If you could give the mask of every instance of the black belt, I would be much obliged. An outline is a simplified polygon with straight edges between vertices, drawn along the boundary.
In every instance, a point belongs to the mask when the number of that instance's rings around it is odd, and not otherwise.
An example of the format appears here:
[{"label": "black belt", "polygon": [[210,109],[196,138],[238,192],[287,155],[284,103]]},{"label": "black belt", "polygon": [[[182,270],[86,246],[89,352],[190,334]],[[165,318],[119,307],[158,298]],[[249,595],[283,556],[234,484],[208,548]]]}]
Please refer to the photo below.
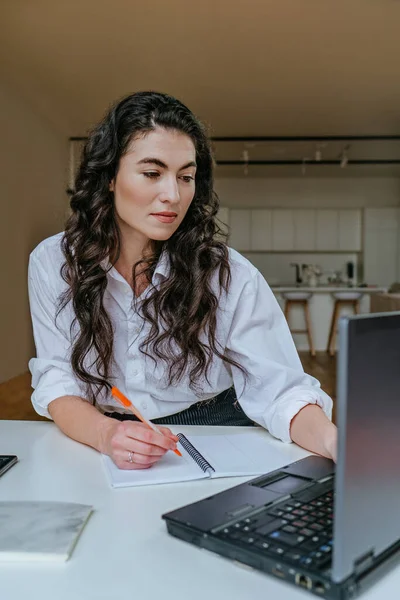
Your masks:
[{"label": "black belt", "polygon": [[[192,405],[188,408],[175,414],[159,418],[151,419],[154,424],[169,425],[197,425],[220,426],[250,426],[255,423],[247,417],[237,400],[234,388],[229,388],[212,399],[200,401]],[[106,412],[106,416],[120,420],[120,421],[129,420],[138,421],[137,417],[130,413]]]}]

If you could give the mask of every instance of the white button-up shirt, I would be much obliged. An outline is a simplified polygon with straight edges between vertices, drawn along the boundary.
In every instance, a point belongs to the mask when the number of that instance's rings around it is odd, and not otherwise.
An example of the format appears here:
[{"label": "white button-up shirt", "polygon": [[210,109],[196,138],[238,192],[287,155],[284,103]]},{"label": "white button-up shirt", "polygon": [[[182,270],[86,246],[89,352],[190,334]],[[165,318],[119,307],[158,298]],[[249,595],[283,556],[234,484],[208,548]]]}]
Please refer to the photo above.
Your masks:
[{"label": "white button-up shirt", "polygon": [[[132,288],[114,267],[107,274],[108,283],[104,298],[104,305],[112,321],[114,329],[114,355],[112,383],[121,389],[148,419],[170,415],[183,410],[200,400],[211,398],[234,385],[241,406],[249,418],[269,430],[271,434],[287,442],[291,441],[289,432],[292,418],[307,404],[319,404],[330,419],[333,401],[321,389],[318,381],[304,372],[283,314],[272,292],[260,272],[246,259],[234,250],[228,249],[232,277],[229,292],[220,294],[217,312],[217,340],[227,355],[247,369],[249,376],[246,383],[242,372],[236,367],[225,364],[221,359],[214,356],[208,378],[201,382],[201,393],[195,393],[189,388],[187,373],[177,385],[168,386],[166,365],[160,360],[156,363],[138,350],[149,330],[149,324],[143,321],[134,306]],[[61,277],[60,270],[64,260],[60,245],[62,232],[43,241],[31,254],[29,264],[29,295],[37,357],[30,360],[29,365],[32,375],[32,403],[38,414],[51,418],[48,409],[49,403],[59,397],[67,395],[85,396],[83,384],[75,377],[70,364],[71,342],[71,326],[74,316],[71,303],[56,317],[58,298],[66,289],[66,284]],[[163,254],[153,274],[152,285],[157,287],[161,280],[168,277],[169,263],[167,255]],[[103,412],[124,410],[107,392],[97,397],[97,407]],[[217,273],[212,281],[215,293],[219,295]],[[138,302],[151,292],[150,284]]]}]

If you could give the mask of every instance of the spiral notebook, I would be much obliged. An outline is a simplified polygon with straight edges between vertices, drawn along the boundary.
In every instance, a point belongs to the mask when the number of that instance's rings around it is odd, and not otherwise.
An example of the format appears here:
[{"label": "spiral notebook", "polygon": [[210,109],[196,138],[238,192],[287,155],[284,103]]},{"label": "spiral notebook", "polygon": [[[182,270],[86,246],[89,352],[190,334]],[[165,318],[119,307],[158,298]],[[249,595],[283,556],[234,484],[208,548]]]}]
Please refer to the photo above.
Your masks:
[{"label": "spiral notebook", "polygon": [[[240,476],[254,476],[259,475],[272,468],[278,468],[298,458],[299,448],[281,442],[273,438],[264,430],[260,428],[253,428],[244,432],[236,432],[230,435],[189,435],[177,434],[179,441],[178,445],[183,457],[178,456],[172,452],[167,452],[161,460],[150,468],[145,470],[120,470],[108,456],[103,456],[104,463],[108,477],[112,487],[125,487],[180,482],[201,479]],[[304,451],[305,456],[310,453]]]}]

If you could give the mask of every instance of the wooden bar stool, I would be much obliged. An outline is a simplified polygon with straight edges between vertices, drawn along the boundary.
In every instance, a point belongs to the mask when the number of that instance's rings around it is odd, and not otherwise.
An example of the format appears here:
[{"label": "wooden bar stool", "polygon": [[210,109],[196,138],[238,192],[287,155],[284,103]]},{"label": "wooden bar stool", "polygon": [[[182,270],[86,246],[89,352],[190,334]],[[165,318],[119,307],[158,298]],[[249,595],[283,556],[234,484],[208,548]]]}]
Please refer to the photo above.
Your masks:
[{"label": "wooden bar stool", "polygon": [[340,317],[341,309],[344,307],[351,307],[356,315],[359,313],[359,303],[362,293],[358,292],[337,292],[332,294],[335,301],[331,322],[328,341],[327,350],[331,356],[335,356],[337,329],[338,321]]},{"label": "wooden bar stool", "polygon": [[[309,349],[311,356],[315,356],[316,354],[313,341],[309,311],[309,300],[312,295],[310,292],[286,292],[281,294],[285,301],[284,314],[290,330],[294,334],[307,334]],[[290,309],[297,306],[303,307],[305,325],[305,329],[291,329],[289,321]]]}]

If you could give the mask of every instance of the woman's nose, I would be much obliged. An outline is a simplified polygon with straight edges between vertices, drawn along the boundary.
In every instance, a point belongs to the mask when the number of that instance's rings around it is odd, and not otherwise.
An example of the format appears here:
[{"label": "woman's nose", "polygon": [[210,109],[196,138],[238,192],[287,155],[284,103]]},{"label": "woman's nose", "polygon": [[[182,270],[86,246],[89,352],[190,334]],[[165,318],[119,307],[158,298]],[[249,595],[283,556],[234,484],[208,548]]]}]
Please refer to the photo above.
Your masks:
[{"label": "woman's nose", "polygon": [[169,177],[164,180],[162,189],[161,194],[161,201],[178,202],[180,198],[178,184],[175,177]]}]

